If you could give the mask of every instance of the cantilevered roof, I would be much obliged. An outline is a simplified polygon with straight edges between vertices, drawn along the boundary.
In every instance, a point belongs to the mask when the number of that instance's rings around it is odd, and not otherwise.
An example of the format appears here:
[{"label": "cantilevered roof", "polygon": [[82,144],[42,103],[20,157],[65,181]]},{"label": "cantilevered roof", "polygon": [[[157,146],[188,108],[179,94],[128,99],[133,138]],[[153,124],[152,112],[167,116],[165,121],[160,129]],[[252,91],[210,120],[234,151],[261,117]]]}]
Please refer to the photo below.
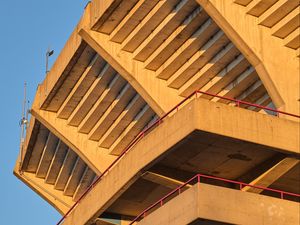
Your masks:
[{"label": "cantilevered roof", "polygon": [[139,73],[152,71],[152,76],[162,80],[166,88],[175,89],[179,96],[187,96],[195,90],[200,90],[228,97],[232,97],[268,106],[272,101],[267,92],[256,71],[245,57],[201,6],[194,0],[155,1],[145,0],[143,1],[120,1],[114,2],[103,16],[94,26],[94,30],[101,34],[97,35],[108,41],[110,46],[115,46],[119,53],[128,52],[135,64],[143,66]]},{"label": "cantilevered roof", "polygon": [[[37,120],[33,118],[30,129],[32,129],[31,135],[28,139],[28,144],[24,150],[23,155],[24,154],[20,167],[16,169],[15,173],[23,180],[44,197],[61,212],[64,212],[72,206],[80,197],[84,192],[97,177],[97,175],[75,152]],[[51,195],[54,199],[49,198],[48,195]]]}]

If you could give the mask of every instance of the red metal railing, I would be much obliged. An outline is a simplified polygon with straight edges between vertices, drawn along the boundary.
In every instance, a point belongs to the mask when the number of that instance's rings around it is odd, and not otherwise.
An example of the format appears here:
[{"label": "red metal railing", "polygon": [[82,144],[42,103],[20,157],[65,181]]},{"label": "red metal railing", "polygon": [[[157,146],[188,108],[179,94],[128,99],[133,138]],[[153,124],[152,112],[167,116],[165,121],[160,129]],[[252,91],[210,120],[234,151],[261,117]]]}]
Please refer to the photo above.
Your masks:
[{"label": "red metal railing", "polygon": [[239,190],[241,190],[245,187],[249,187],[259,189],[266,191],[270,191],[271,192],[280,194],[280,198],[283,199],[285,194],[287,196],[292,196],[300,198],[300,195],[298,194],[287,192],[270,188],[259,186],[257,186],[249,184],[242,182],[226,179],[202,174],[197,174],[186,182],[175,189],[151,205],[140,213],[129,225],[131,225],[139,221],[143,218],[146,217],[148,212],[156,207],[161,207],[165,202],[168,198],[177,193],[180,194],[182,193],[182,189],[192,182],[192,181],[196,181],[197,183],[201,183],[201,178],[211,179],[228,183],[233,184],[239,185]]},{"label": "red metal railing", "polygon": [[281,111],[267,107],[256,104],[251,103],[235,99],[217,95],[201,91],[195,91],[188,96],[179,103],[163,116],[155,121],[154,123],[147,127],[136,136],[130,143],[114,161],[110,165],[86,190],[81,196],[67,212],[60,220],[56,225],[60,225],[64,220],[79,203],[89,192],[112,168],[130,149],[155,127],[161,124],[164,119],[174,112],[178,111],[179,107],[181,106],[194,96],[195,98],[199,97],[199,94],[205,95],[225,100],[233,102],[235,102],[237,107],[239,107],[242,105],[252,106],[253,107],[271,111],[276,113],[277,115],[281,114],[290,116],[298,118],[300,118],[300,116],[293,114]]},{"label": "red metal railing", "polygon": [[201,91],[196,91],[196,96],[197,94],[197,93],[209,96],[214,97],[225,100],[233,102],[237,103],[236,104],[236,106],[240,107],[242,105],[253,106],[251,107],[263,109],[269,111],[271,111],[277,114],[277,115],[281,114],[286,115],[293,117],[300,118],[300,116],[298,115],[293,114],[278,110],[268,107],[257,104],[252,103],[240,100],[227,97],[222,96],[218,96],[218,95],[205,92]]}]

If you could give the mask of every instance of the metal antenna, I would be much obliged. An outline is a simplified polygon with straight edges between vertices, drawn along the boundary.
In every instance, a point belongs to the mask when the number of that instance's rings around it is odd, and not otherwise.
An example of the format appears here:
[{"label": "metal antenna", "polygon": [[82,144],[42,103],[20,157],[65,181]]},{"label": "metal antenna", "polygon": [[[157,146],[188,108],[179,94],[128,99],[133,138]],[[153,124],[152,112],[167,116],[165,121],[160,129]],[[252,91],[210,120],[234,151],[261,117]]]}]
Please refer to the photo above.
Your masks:
[{"label": "metal antenna", "polygon": [[25,137],[27,127],[28,123],[28,109],[27,109],[29,101],[28,103],[27,98],[27,92],[26,87],[27,89],[27,84],[28,83],[24,82],[24,98],[22,108],[22,117],[19,123],[19,124],[21,127],[20,147],[20,165],[19,169],[21,170],[21,166],[23,157],[23,152]]}]

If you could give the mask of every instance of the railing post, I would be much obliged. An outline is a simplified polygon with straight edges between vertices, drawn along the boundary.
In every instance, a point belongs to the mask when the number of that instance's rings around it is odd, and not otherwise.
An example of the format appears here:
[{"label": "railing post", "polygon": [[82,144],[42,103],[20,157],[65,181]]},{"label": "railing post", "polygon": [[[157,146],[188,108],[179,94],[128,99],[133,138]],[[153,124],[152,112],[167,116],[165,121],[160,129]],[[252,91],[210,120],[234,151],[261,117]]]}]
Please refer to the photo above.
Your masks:
[{"label": "railing post", "polygon": [[181,188],[178,189],[179,194],[181,194]]},{"label": "railing post", "polygon": [[240,190],[242,190],[243,186],[243,184],[241,183],[238,185],[240,186]]},{"label": "railing post", "polygon": [[197,178],[198,183],[200,183],[200,173],[199,175],[198,173]]},{"label": "railing post", "polygon": [[160,201],[160,206],[164,205],[163,204],[163,200]]},{"label": "railing post", "polygon": [[281,199],[283,199],[283,192],[280,192]]}]

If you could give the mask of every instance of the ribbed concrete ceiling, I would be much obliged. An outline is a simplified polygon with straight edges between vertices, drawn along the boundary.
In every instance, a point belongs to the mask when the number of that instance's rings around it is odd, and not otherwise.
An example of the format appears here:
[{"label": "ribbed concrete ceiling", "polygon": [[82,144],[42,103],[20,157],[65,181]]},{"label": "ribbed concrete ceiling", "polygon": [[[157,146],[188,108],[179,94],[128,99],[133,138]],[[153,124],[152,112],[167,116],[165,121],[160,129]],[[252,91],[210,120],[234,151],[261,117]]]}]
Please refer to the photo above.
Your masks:
[{"label": "ribbed concrete ceiling", "polygon": [[260,25],[270,29],[273,36],[283,39],[285,46],[299,51],[300,43],[300,2],[297,0],[235,0],[234,2],[240,5],[245,7],[247,14],[254,16],[258,18],[258,25]]},{"label": "ribbed concrete ceiling", "polygon": [[[164,81],[167,88],[176,89],[179,95],[186,96],[198,89],[207,92],[269,106],[272,102],[263,84],[260,80],[255,70],[248,61],[198,3],[193,0],[166,0],[162,1],[154,0],[121,1],[98,30],[109,36],[111,43],[117,44],[122,47],[122,51],[131,52],[133,59],[143,63],[145,69],[155,71],[156,78]],[[157,118],[156,114],[139,94],[120,74],[89,46],[84,43],[76,55],[74,63],[62,80],[56,84],[46,106],[42,109],[57,113],[56,117],[67,121],[69,125],[77,127],[79,132],[86,135],[89,140],[98,142],[99,147],[108,149],[111,154],[118,155],[135,137],[140,131]],[[204,98],[229,104],[229,102],[203,95]],[[249,107],[250,110],[259,110]]]},{"label": "ribbed concrete ceiling", "polygon": [[[264,86],[260,80],[255,70],[248,61],[198,3],[193,0],[166,0],[162,1],[154,0],[138,0],[133,1],[121,1],[115,8],[101,26],[98,26],[97,31],[109,36],[111,42],[119,44],[123,50],[132,53],[133,60],[142,61],[145,69],[155,71],[156,77],[165,81],[166,87],[172,88],[178,90],[178,94],[182,96],[187,96],[194,91],[198,89],[208,92],[264,105],[269,105],[271,100]],[[220,101],[215,98],[214,101]]]},{"label": "ribbed concrete ceiling", "polygon": [[99,142],[99,147],[109,149],[110,154],[118,155],[135,137],[146,126],[152,121],[157,118],[155,113],[143,99],[125,79],[120,75],[100,56],[88,46],[87,46],[78,58],[77,62],[71,70],[65,80],[57,90],[46,109],[56,113],[57,118],[67,120],[69,125],[77,127],[80,133],[86,134],[89,140]]},{"label": "ribbed concrete ceiling", "polygon": [[24,162],[23,161],[22,171],[35,174],[36,179],[42,179],[46,184],[50,184],[56,190],[60,190],[62,195],[69,196],[75,202],[85,191],[97,176],[95,172],[90,168],[86,164],[77,154],[39,122],[36,121],[35,130],[31,138],[31,148],[28,148],[26,154]]}]

